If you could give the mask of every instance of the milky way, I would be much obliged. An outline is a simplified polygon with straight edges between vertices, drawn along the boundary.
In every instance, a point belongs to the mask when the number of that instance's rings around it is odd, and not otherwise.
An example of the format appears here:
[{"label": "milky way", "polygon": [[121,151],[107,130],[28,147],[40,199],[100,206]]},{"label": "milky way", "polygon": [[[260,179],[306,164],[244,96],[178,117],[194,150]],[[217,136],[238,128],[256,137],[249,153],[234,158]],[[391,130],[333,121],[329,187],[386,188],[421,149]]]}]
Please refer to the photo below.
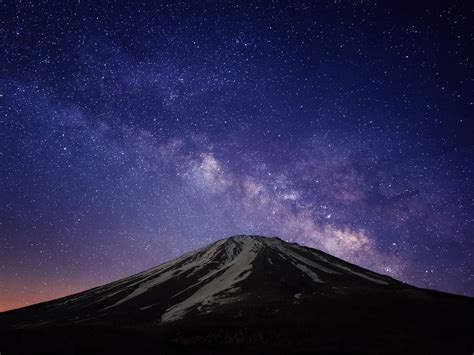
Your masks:
[{"label": "milky way", "polygon": [[235,234],[256,234],[274,236],[307,245],[418,286],[474,296],[473,253],[474,196],[472,186],[473,151],[472,42],[472,10],[457,3],[431,7],[343,2],[180,3],[90,2],[27,2],[3,1],[1,6],[0,147],[0,311],[76,292],[138,272],[213,241]]}]

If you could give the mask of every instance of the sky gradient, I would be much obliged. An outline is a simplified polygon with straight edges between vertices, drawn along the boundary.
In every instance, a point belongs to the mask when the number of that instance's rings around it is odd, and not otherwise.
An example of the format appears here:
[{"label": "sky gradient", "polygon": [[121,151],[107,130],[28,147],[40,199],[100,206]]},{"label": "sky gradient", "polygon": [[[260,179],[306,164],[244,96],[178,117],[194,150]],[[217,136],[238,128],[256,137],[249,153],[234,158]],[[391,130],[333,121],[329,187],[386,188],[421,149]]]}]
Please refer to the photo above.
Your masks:
[{"label": "sky gradient", "polygon": [[277,236],[325,251],[349,261],[418,286],[474,296],[474,260],[473,118],[472,9],[460,2],[443,4],[323,2],[103,2],[29,2],[5,1],[0,3],[1,37],[0,104],[0,311],[62,296],[131,275],[213,241],[238,233]]}]

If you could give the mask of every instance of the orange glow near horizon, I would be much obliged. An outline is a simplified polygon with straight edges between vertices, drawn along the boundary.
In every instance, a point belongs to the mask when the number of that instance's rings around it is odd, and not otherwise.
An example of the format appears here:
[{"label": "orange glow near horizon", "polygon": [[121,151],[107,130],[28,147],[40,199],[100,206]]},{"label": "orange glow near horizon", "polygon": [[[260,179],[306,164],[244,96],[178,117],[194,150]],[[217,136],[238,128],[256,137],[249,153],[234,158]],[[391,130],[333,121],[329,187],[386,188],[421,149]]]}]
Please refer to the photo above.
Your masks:
[{"label": "orange glow near horizon", "polygon": [[86,282],[78,281],[74,283],[63,284],[56,282],[48,282],[40,281],[33,282],[29,281],[20,283],[8,281],[7,286],[2,289],[0,293],[0,312],[11,310],[28,306],[35,304],[52,300],[90,289],[96,285]]},{"label": "orange glow near horizon", "polygon": [[59,298],[82,291],[84,288],[78,287],[74,289],[70,287],[66,287],[62,289],[53,289],[43,290],[39,292],[31,292],[31,294],[26,295],[25,293],[7,292],[6,294],[2,292],[0,296],[0,312],[2,312],[14,309],[25,307],[31,305],[48,301]]}]

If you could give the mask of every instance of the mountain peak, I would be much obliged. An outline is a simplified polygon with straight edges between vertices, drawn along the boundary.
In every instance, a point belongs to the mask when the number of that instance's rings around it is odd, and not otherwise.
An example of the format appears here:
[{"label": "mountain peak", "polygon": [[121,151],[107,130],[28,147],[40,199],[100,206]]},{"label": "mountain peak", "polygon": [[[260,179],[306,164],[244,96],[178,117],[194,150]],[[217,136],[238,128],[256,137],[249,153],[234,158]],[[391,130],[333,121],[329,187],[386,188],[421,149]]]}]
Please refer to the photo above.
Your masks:
[{"label": "mountain peak", "polygon": [[232,241],[245,242],[258,241],[264,243],[270,242],[273,240],[282,241],[280,242],[285,242],[285,241],[278,237],[274,236],[270,237],[259,235],[251,235],[242,234],[238,235],[235,235],[218,240],[217,242],[222,241]]},{"label": "mountain peak", "polygon": [[77,323],[101,322],[107,319],[114,319],[125,313],[154,322],[166,322],[213,313],[229,304],[238,304],[261,294],[268,294],[279,302],[284,299],[314,295],[325,296],[340,293],[349,288],[353,290],[372,288],[392,287],[401,284],[390,278],[377,274],[348,263],[317,250],[284,241],[279,238],[254,235],[236,235],[217,241],[197,250],[138,274],[82,293],[48,303],[48,311],[53,322],[61,321],[64,313],[68,313],[68,320]]},{"label": "mountain peak", "polygon": [[[191,333],[189,340],[219,341],[220,337],[253,343],[253,331],[260,332],[259,338],[266,346],[283,337],[288,342],[294,341],[294,332],[300,334],[298,340],[313,344],[314,333],[319,335],[319,339],[352,337],[351,346],[364,336],[379,331],[382,344],[386,342],[385,334],[396,334],[402,327],[393,327],[393,319],[404,324],[416,324],[422,329],[432,326],[438,320],[422,321],[427,314],[450,318],[449,328],[463,317],[465,325],[470,325],[471,317],[464,315],[466,309],[472,308],[472,300],[465,300],[459,297],[421,290],[346,262],[323,252],[273,237],[253,235],[236,235],[215,242],[143,272],[102,286],[60,299],[0,314],[0,329],[24,328],[73,329],[128,329],[132,324],[134,328],[153,329],[152,334],[161,330],[171,331],[171,341],[182,339],[181,329],[188,329]],[[367,334],[354,333],[366,322],[373,327]],[[206,338],[200,338],[201,331],[207,327],[210,329]],[[229,330],[230,338],[222,331],[230,326],[237,330]],[[415,327],[410,327],[406,334],[410,337]],[[342,333],[332,334],[337,325]],[[253,329],[243,336],[242,329]],[[462,331],[467,334],[468,327],[463,325]],[[378,329],[385,323],[386,331]],[[455,309],[446,308],[447,303]]]}]

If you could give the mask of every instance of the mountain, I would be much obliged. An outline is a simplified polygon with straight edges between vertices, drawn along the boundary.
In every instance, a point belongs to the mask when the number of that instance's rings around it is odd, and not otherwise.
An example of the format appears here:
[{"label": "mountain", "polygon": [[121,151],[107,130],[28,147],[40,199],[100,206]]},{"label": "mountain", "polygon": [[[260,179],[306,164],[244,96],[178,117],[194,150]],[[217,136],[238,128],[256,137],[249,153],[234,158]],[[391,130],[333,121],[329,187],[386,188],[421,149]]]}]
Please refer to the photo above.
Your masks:
[{"label": "mountain", "polygon": [[74,353],[78,348],[85,352],[121,352],[200,353],[266,352],[365,351],[419,352],[425,353],[465,351],[470,354],[474,349],[471,333],[471,324],[474,317],[474,299],[420,289],[351,264],[320,251],[274,238],[242,235],[224,239],[138,274],[78,294],[0,314],[0,345],[8,350],[28,353],[41,349],[51,353]]}]

